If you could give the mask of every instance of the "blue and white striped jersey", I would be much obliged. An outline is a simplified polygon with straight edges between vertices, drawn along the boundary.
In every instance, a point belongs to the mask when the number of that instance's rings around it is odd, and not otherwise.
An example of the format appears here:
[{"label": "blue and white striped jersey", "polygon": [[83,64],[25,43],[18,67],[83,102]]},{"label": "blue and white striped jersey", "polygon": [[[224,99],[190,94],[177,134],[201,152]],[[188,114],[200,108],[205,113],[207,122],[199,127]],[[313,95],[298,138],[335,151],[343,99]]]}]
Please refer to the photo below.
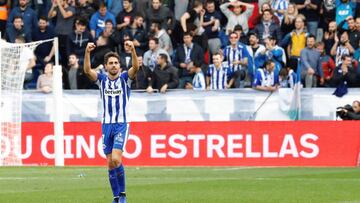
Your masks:
[{"label": "blue and white striped jersey", "polygon": [[195,74],[194,78],[193,79],[192,86],[193,84],[193,89],[196,90],[204,90],[206,89],[205,78],[203,73],[202,71],[200,72]]},{"label": "blue and white striped jersey", "polygon": [[271,72],[271,73],[265,69],[259,68],[256,72],[253,84],[253,87],[259,86],[268,87],[274,86],[279,83],[278,74],[274,71]]},{"label": "blue and white striped jersey", "polygon": [[233,65],[233,61],[241,61],[248,57],[248,53],[245,45],[239,44],[238,44],[235,49],[230,46],[232,45],[227,46],[224,50],[224,61],[226,61],[227,62],[229,67],[231,68],[233,72],[237,71],[241,69],[243,69],[246,67],[242,67],[239,63],[238,65]]},{"label": "blue and white striped jersey", "polygon": [[214,65],[214,64],[209,65],[206,76],[210,77],[210,88],[211,90],[226,89],[227,82],[231,79],[233,73],[230,67],[227,66],[227,63],[223,62],[220,68],[216,69],[216,68]]},{"label": "blue and white striped jersey", "polygon": [[128,85],[128,72],[122,72],[119,77],[113,80],[109,79],[109,77],[105,74],[98,73],[98,78],[97,83],[99,87],[102,101],[103,109],[103,116],[102,123],[109,124],[120,123],[124,123],[128,122],[127,117],[129,96],[130,96],[130,89]]}]

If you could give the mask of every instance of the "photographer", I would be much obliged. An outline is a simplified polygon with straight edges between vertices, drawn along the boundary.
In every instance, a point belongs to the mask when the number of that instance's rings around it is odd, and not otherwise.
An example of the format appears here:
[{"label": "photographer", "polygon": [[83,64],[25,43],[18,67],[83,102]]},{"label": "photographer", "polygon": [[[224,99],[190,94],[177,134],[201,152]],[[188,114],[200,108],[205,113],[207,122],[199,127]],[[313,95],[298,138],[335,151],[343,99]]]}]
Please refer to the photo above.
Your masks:
[{"label": "photographer", "polygon": [[348,104],[343,107],[338,107],[336,112],[337,116],[344,120],[360,120],[360,102],[356,100],[352,104],[352,106]]}]

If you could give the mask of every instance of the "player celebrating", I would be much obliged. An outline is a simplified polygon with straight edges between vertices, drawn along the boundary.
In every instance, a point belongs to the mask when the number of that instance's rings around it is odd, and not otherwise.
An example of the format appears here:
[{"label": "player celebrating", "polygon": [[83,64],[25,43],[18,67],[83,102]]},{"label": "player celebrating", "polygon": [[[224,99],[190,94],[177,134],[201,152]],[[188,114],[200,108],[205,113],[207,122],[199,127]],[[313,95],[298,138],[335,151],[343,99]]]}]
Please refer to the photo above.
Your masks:
[{"label": "player celebrating", "polygon": [[122,155],[129,131],[129,127],[127,113],[128,104],[130,93],[130,88],[128,85],[128,78],[134,79],[139,67],[136,52],[133,44],[130,40],[124,44],[131,49],[132,57],[132,67],[126,72],[121,73],[120,66],[119,55],[114,52],[107,53],[104,57],[104,63],[107,75],[98,73],[91,68],[90,59],[90,52],[94,50],[96,46],[94,43],[88,43],[85,53],[84,62],[84,71],[91,81],[96,81],[100,88],[103,107],[102,129],[103,143],[103,149],[107,158],[109,179],[114,198],[113,203],[126,203],[125,186],[125,175],[124,168],[122,164]]}]

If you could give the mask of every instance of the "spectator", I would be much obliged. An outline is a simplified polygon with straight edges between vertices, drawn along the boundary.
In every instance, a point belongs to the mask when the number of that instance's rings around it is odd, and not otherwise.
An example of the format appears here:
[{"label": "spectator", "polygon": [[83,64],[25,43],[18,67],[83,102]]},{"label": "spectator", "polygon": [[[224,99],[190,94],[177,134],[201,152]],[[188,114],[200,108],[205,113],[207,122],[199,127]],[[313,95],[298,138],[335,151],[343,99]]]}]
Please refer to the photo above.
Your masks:
[{"label": "spectator", "polygon": [[[272,9],[270,3],[266,2],[264,2],[260,7],[259,14],[254,20],[253,24],[256,25],[260,23],[261,23],[262,19],[262,16],[265,10],[269,10],[272,11]],[[272,15],[272,19],[271,20],[276,24],[280,25],[281,23],[281,22],[276,15]]]},{"label": "spectator", "polygon": [[334,86],[336,87],[345,83],[349,86],[355,86],[356,84],[356,73],[354,69],[351,65],[352,64],[351,59],[352,58],[348,55],[346,54],[341,56],[341,63],[335,68],[332,80],[333,80]]},{"label": "spectator", "polygon": [[132,23],[136,14],[134,13],[136,12],[134,8],[133,9],[133,4],[132,0],[123,0],[123,11],[122,11],[117,15],[116,19],[117,25],[116,24],[117,29],[121,31],[123,29],[124,29]]},{"label": "spectator", "polygon": [[170,56],[173,54],[173,48],[172,43],[170,37],[166,31],[165,29],[161,28],[161,24],[159,22],[153,21],[150,28],[150,34],[159,39],[159,44],[160,48],[165,50],[166,51],[167,51]]},{"label": "spectator", "polygon": [[218,52],[221,47],[221,42],[219,38],[219,31],[221,18],[221,14],[217,11],[215,9],[215,1],[213,0],[208,0],[206,3],[206,11],[203,17],[203,22],[201,26],[202,26],[205,31],[205,33],[208,37],[208,43],[209,49],[211,54]]},{"label": "spectator", "polygon": [[285,66],[286,62],[286,57],[285,52],[283,48],[276,45],[276,40],[274,37],[270,36],[269,37],[265,39],[264,44],[265,42],[265,48],[266,48],[262,53],[261,51],[259,56],[261,61],[262,59],[265,64],[265,61],[272,60],[275,64],[275,70],[273,70],[277,73]]},{"label": "spectator", "polygon": [[206,88],[205,77],[201,67],[201,64],[195,63],[194,64],[190,70],[193,73],[195,73],[192,83],[191,82],[187,82],[185,86],[186,89],[201,90],[205,90]]},{"label": "spectator", "polygon": [[[49,24],[48,20],[45,16],[41,16],[39,19],[38,26],[34,31],[33,29],[32,37],[32,41],[37,41],[44,40],[53,39],[55,35],[54,30]],[[52,51],[53,43],[51,42],[47,42],[45,43],[39,44],[36,48],[34,52],[37,59],[37,64],[39,64],[41,69],[45,68],[45,64],[49,62],[53,56],[54,52]]]},{"label": "spectator", "polygon": [[261,44],[259,44],[259,39],[256,33],[250,33],[249,36],[249,45],[246,47],[249,55],[248,62],[248,75],[250,79],[251,83],[253,81],[255,73],[258,71],[256,70],[260,68],[263,66],[263,62],[261,61],[260,54],[265,51],[265,47]]},{"label": "spectator", "polygon": [[146,9],[146,23],[147,29],[145,30],[149,30],[152,21],[156,21],[161,23],[161,27],[166,30],[170,35],[174,29],[175,23],[174,15],[173,14],[170,9],[162,5],[162,0],[151,0],[151,8]]},{"label": "spectator", "polygon": [[287,34],[291,32],[291,31],[295,29],[295,19],[298,14],[298,10],[297,9],[296,4],[292,3],[291,2],[288,6],[283,18],[281,25],[281,29],[282,33],[286,35]]},{"label": "spectator", "polygon": [[177,0],[171,0],[169,1],[169,5],[170,11],[171,9],[174,14],[175,20],[179,22],[180,22],[181,17],[186,11],[187,13],[188,4],[189,6],[189,1]]},{"label": "spectator", "polygon": [[72,53],[69,56],[68,66],[65,68],[63,68],[63,75],[64,89],[73,89],[71,90],[78,89],[86,89],[91,86],[91,82],[84,73],[83,67],[79,64],[79,58],[76,54]]},{"label": "spectator", "polygon": [[305,28],[305,17],[301,14],[299,14],[295,19],[295,30],[285,36],[282,42],[283,47],[287,46],[287,50],[289,58],[288,66],[290,66],[296,73],[298,66],[298,58],[299,60],[301,50],[306,47],[306,38],[308,35]]},{"label": "spectator", "polygon": [[322,0],[322,5],[320,11],[320,15],[321,13],[322,17],[319,21],[325,25],[324,29],[327,30],[327,26],[331,21],[335,21],[336,12],[335,14],[336,7],[335,4],[335,0]]},{"label": "spectator", "polygon": [[234,86],[235,88],[244,87],[244,82],[246,75],[246,68],[248,64],[248,53],[245,45],[241,45],[238,41],[238,37],[237,33],[233,32],[229,35],[229,37],[230,45],[225,48],[224,51],[224,61],[226,61],[232,72],[234,77]]},{"label": "spectator", "polygon": [[52,91],[53,85],[53,64],[49,63],[47,63],[44,70],[44,74],[40,75],[37,81],[36,89],[44,93],[49,93]]},{"label": "spectator", "polygon": [[146,16],[146,10],[148,9],[152,2],[151,0],[136,0],[136,4],[135,9],[136,7],[136,13],[137,13],[141,16]]},{"label": "spectator", "polygon": [[255,26],[254,32],[258,35],[262,43],[267,37],[272,36],[276,37],[277,41],[280,41],[282,36],[281,31],[279,25],[275,23],[272,19],[272,17],[273,15],[271,10],[265,10],[263,13],[261,23]]},{"label": "spectator", "polygon": [[[354,17],[355,12],[356,4],[350,0],[336,0],[336,24],[338,25],[349,16],[353,16]],[[348,25],[349,24],[345,23],[342,28],[344,29],[348,29]]]},{"label": "spectator", "polygon": [[28,6],[28,0],[19,0],[19,4],[18,6],[13,8],[8,16],[7,27],[10,27],[14,21],[14,18],[19,16],[22,17],[24,24],[24,28],[26,31],[27,32],[31,33],[33,29],[35,29],[37,26],[38,20],[37,15],[34,10],[29,7],[31,6]]},{"label": "spectator", "polygon": [[275,63],[272,61],[270,60],[265,62],[265,66],[266,67],[257,69],[255,76],[255,78],[253,84],[253,88],[255,88],[257,90],[267,91],[271,91],[272,92],[277,90],[279,86],[278,83],[278,76],[274,71],[275,67]]},{"label": "spectator", "polygon": [[317,50],[319,51],[321,55],[320,58],[321,63],[324,76],[324,86],[326,87],[330,87],[331,85],[331,79],[333,75],[335,67],[335,63],[333,59],[328,55],[326,54],[325,49],[325,44],[322,42],[317,42],[316,45]]},{"label": "spectator", "polygon": [[83,18],[87,20],[88,22],[90,19],[90,18],[95,12],[94,8],[89,5],[87,1],[88,0],[79,0],[77,1],[76,10],[76,18]]},{"label": "spectator", "polygon": [[125,41],[125,36],[122,36],[120,32],[115,29],[115,25],[113,23],[111,19],[109,19],[105,21],[105,27],[102,33],[107,39],[108,37],[108,45],[111,50],[115,52],[116,51],[121,52],[119,51],[123,51],[121,48],[121,42],[124,41]]},{"label": "spectator", "polygon": [[115,16],[117,16],[123,9],[123,0],[106,0],[103,2],[106,2],[106,6],[109,12],[113,14]]},{"label": "spectator", "polygon": [[168,63],[168,55],[162,53],[157,56],[157,65],[152,74],[152,77],[150,85],[147,89],[147,92],[151,93],[155,90],[152,88],[158,89],[161,93],[165,93],[168,89],[173,89],[177,88],[179,82],[176,68],[172,66],[172,65]]},{"label": "spectator", "polygon": [[237,25],[234,28],[234,32],[237,34],[238,38],[238,42],[240,45],[244,45],[248,44],[248,38],[246,34],[244,33],[242,28],[241,25]]},{"label": "spectator", "polygon": [[55,34],[58,36],[59,40],[59,51],[61,58],[61,63],[64,67],[67,63],[67,49],[68,35],[73,31],[73,27],[75,16],[75,8],[71,6],[68,5],[67,1],[61,0],[54,0],[52,4],[52,6],[47,16],[51,19],[57,16],[56,21]]},{"label": "spectator", "polygon": [[325,44],[325,50],[327,55],[330,55],[331,49],[335,42],[335,37],[337,34],[337,26],[335,21],[331,21],[329,24],[328,29],[329,30],[324,32],[324,36],[323,40]]},{"label": "spectator", "polygon": [[279,87],[284,88],[294,88],[294,86],[297,80],[297,74],[289,67],[284,67],[286,68],[282,68],[279,73]]},{"label": "spectator", "polygon": [[360,16],[356,18],[356,28],[359,32],[360,31]]},{"label": "spectator", "polygon": [[24,23],[23,20],[21,16],[17,16],[13,18],[13,24],[7,27],[6,31],[5,36],[6,41],[13,43],[15,43],[16,38],[20,36],[24,38],[25,40],[25,42],[31,42],[31,34],[28,29],[27,31],[24,27]]},{"label": "spectator", "polygon": [[152,72],[158,64],[157,63],[158,60],[157,59],[159,55],[159,54],[163,54],[167,55],[168,63],[168,64],[172,64],[170,62],[170,58],[167,52],[159,47],[159,41],[157,38],[153,37],[152,36],[149,40],[149,49],[148,51],[144,53],[143,62],[145,66],[149,67],[149,68]]},{"label": "spectator", "polygon": [[207,90],[215,90],[228,89],[233,85],[234,81],[232,77],[233,74],[230,67],[227,66],[227,63],[222,63],[223,59],[223,57],[220,53],[216,53],[212,55],[213,60],[213,64],[209,65],[206,75],[206,82]]},{"label": "spectator", "polygon": [[130,26],[127,26],[125,31],[124,31],[132,40],[133,38],[133,43],[137,51],[139,51],[144,52],[147,47],[147,42],[146,33],[143,26],[144,20],[144,19],[142,16],[138,15],[136,15],[133,22]]},{"label": "spectator", "polygon": [[321,1],[319,0],[292,0],[296,5],[299,12],[299,13],[304,15],[307,21],[307,29],[309,33],[315,36],[317,36],[317,31],[319,20],[319,14],[321,3]]},{"label": "spectator", "polygon": [[[10,0],[4,0],[0,1],[0,31],[1,33],[5,33],[6,27],[8,16],[8,10],[10,2]],[[3,37],[2,35],[1,37]]]},{"label": "spectator", "polygon": [[134,80],[131,83],[131,89],[147,89],[151,83],[151,75],[152,73],[148,67],[144,66],[143,61],[143,59],[141,54],[139,54],[137,58],[138,59],[139,69],[139,70],[136,75]]},{"label": "spectator", "polygon": [[68,49],[68,54],[73,53],[78,57],[81,64],[82,64],[84,55],[85,55],[85,49],[88,42],[93,42],[93,39],[90,33],[87,29],[87,20],[84,18],[80,18],[75,21],[75,30],[69,35],[68,40],[68,46],[67,51]]},{"label": "spectator", "polygon": [[104,64],[104,58],[105,54],[111,51],[113,51],[112,50],[109,44],[109,39],[103,32],[102,35],[100,35],[96,41],[96,49],[94,50],[94,54],[92,58],[92,66],[98,68],[99,66]]},{"label": "spectator", "polygon": [[272,0],[271,3],[271,8],[274,13],[274,15],[279,19],[280,25],[283,21],[284,15],[286,13],[289,3],[287,0]]},{"label": "spectator", "polygon": [[90,26],[89,24],[91,34],[94,39],[97,39],[103,31],[105,28],[105,24],[106,20],[110,19],[115,26],[116,22],[114,15],[108,11],[107,10],[106,5],[102,2],[99,7],[98,11],[93,14],[90,21]]},{"label": "spectator", "polygon": [[340,36],[340,41],[337,35],[335,37],[335,42],[332,48],[331,49],[331,55],[335,57],[335,60],[336,66],[339,66],[342,60],[342,56],[344,55],[348,55],[353,54],[355,50],[354,49],[351,45],[349,41],[349,37],[347,32],[345,30]]},{"label": "spectator", "polygon": [[186,83],[189,82],[190,82],[190,84],[193,79],[193,72],[190,71],[194,64],[195,63],[199,64],[203,64],[204,62],[204,53],[201,47],[197,44],[192,42],[193,38],[192,36],[189,32],[185,32],[183,36],[183,41],[184,43],[177,48],[176,53],[174,60],[174,66],[178,68],[179,70],[179,74],[180,78],[179,83],[179,88],[184,88]]},{"label": "spectator", "polygon": [[357,71],[358,76],[360,77],[360,39],[358,43],[359,43],[358,49],[355,51],[354,56],[354,60],[356,60],[358,64]]},{"label": "spectator", "polygon": [[[189,24],[188,27],[190,33],[193,38],[193,42],[201,46],[205,54],[206,51],[207,53],[208,47],[208,39],[204,32],[200,35],[197,34],[199,33],[198,30],[199,30],[197,26],[193,24]],[[183,33],[182,34],[183,36]]]},{"label": "spectator", "polygon": [[[190,29],[188,28],[190,24],[195,25],[198,29],[199,27],[202,23],[198,24],[196,24],[196,20],[198,19],[200,13],[203,12],[204,14],[203,6],[202,2],[199,0],[195,0],[194,5],[190,11],[184,13],[181,17],[181,25],[184,33],[189,31]],[[200,33],[199,32],[197,29],[196,34]],[[200,20],[199,21],[200,23]]]},{"label": "spectator", "polygon": [[324,85],[324,77],[320,55],[322,54],[315,48],[315,44],[316,40],[314,35],[309,35],[306,40],[307,47],[302,50],[300,55],[301,69],[301,79],[305,82],[305,86],[306,88],[317,87],[318,82],[318,78],[320,78],[320,85]]},{"label": "spectator", "polygon": [[125,44],[127,40],[125,41],[124,42],[124,47],[123,45],[124,51],[120,53],[120,65],[122,70],[127,70],[131,68],[132,66],[132,54],[131,47],[127,46],[125,46]]},{"label": "spectator", "polygon": [[[357,49],[358,47],[358,42],[360,39],[360,31],[358,30],[357,30],[354,18],[351,16],[349,16],[339,24],[339,32],[347,31],[347,32],[349,36],[349,42],[354,49]],[[346,21],[348,25],[348,29],[342,29],[342,28],[345,23]]]},{"label": "spectator", "polygon": [[[234,26],[238,24],[242,26],[244,33],[247,33],[249,30],[248,24],[248,20],[252,14],[254,9],[254,5],[238,1],[233,1],[229,3],[225,3],[220,6],[220,8],[223,13],[227,18],[228,22],[226,26],[226,33],[228,34],[232,32],[234,28]],[[242,12],[242,7],[246,7],[246,11]],[[232,12],[229,8],[228,8],[230,6],[234,7]]]}]

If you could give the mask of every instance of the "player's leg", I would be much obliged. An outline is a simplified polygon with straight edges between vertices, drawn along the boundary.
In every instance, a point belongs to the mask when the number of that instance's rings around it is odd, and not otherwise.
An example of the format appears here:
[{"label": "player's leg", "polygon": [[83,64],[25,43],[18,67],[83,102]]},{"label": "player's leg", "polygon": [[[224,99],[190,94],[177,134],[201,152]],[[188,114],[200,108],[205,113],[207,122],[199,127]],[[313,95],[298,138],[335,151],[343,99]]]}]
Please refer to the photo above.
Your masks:
[{"label": "player's leg", "polygon": [[114,165],[112,156],[113,146],[113,137],[111,133],[112,131],[112,125],[110,124],[103,124],[102,126],[103,140],[103,149],[107,159],[108,173],[109,182],[112,190],[113,196],[114,198],[113,203],[117,203],[119,198],[120,190],[117,176],[115,168],[116,168],[116,165]]}]

